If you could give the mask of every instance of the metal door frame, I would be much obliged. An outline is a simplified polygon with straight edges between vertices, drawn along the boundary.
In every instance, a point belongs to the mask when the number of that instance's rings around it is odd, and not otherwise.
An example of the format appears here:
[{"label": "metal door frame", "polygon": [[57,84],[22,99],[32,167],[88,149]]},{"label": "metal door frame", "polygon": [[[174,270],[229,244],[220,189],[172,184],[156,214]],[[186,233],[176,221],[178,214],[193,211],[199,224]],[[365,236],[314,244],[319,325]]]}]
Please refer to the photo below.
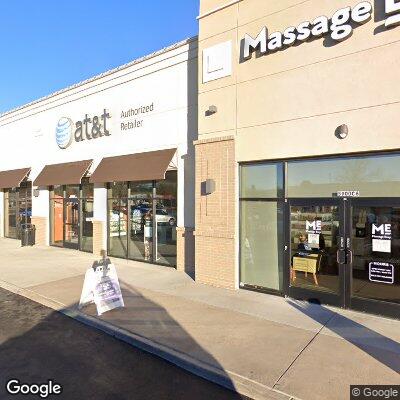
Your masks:
[{"label": "metal door frame", "polygon": [[[346,209],[345,200],[340,198],[298,198],[294,199],[287,199],[285,210],[285,263],[284,286],[284,292],[286,296],[297,299],[324,304],[328,304],[343,308],[347,306],[347,298],[348,286],[346,283],[346,277],[348,273],[348,266],[346,263],[345,251],[346,239]],[[290,206],[311,206],[338,206],[339,212],[339,231],[340,243],[337,256],[344,262],[338,263],[339,279],[339,289],[338,293],[313,290],[309,288],[304,288],[292,286],[290,284],[291,252],[291,223]]]}]

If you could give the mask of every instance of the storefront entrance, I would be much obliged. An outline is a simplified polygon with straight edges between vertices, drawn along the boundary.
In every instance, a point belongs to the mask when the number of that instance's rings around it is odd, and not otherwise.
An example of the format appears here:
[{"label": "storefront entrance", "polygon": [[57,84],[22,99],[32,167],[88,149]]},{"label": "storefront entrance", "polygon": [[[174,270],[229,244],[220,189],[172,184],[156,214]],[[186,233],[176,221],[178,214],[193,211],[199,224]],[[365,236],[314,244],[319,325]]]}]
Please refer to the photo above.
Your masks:
[{"label": "storefront entrance", "polygon": [[51,213],[50,217],[51,225],[51,244],[55,246],[62,247],[89,252],[93,252],[93,227],[92,223],[93,217],[93,185],[83,181],[81,185],[61,185],[53,187],[50,191],[50,207]]},{"label": "storefront entrance", "polygon": [[287,238],[286,249],[286,261],[288,277],[285,290],[290,297],[328,304],[396,317],[400,316],[400,201],[396,199],[341,198],[325,199],[288,199],[286,215]]},{"label": "storefront entrance", "polygon": [[77,199],[66,199],[64,202],[64,247],[75,249],[79,249],[79,203]]}]

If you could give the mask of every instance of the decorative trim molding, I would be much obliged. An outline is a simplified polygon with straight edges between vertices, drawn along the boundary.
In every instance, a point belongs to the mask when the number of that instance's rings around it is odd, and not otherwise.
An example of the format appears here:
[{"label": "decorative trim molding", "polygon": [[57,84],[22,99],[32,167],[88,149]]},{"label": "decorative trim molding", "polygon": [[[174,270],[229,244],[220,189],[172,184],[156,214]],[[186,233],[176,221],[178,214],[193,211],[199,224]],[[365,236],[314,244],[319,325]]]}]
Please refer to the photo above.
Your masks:
[{"label": "decorative trim molding", "polygon": [[198,20],[199,20],[212,14],[222,10],[240,2],[244,0],[233,0],[228,3],[224,5],[220,6],[205,13],[198,16],[197,19]]},{"label": "decorative trim molding", "polygon": [[210,143],[220,142],[227,141],[231,141],[235,139],[236,138],[232,135],[228,136],[225,136],[212,138],[202,139],[194,141],[193,142],[194,146],[198,145]]}]

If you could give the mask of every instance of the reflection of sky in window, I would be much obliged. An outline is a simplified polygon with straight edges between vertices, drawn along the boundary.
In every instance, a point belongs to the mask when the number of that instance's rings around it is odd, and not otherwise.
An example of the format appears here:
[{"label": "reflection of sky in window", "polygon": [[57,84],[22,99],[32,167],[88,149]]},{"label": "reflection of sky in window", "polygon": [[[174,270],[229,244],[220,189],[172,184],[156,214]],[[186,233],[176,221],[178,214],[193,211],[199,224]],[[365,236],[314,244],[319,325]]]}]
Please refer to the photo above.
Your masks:
[{"label": "reflection of sky in window", "polygon": [[320,184],[325,183],[377,182],[388,181],[400,181],[400,173],[396,173],[400,168],[400,155],[388,155],[379,157],[366,157],[349,159],[321,160],[317,160],[297,162],[290,162],[288,168],[288,182],[289,186],[297,186],[307,182]]},{"label": "reflection of sky in window", "polygon": [[282,180],[281,165],[271,164],[259,164],[261,165],[242,166],[241,171],[241,192],[242,196],[276,196],[278,181],[282,187]]}]

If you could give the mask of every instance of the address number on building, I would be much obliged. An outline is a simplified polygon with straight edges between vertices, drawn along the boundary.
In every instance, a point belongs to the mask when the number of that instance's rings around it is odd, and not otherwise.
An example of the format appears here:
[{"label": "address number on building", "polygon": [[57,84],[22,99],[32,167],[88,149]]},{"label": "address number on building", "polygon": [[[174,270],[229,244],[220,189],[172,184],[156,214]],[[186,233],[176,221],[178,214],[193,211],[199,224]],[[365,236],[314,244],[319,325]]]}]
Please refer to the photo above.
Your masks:
[{"label": "address number on building", "polygon": [[360,191],[338,191],[337,194],[338,197],[360,197]]}]

